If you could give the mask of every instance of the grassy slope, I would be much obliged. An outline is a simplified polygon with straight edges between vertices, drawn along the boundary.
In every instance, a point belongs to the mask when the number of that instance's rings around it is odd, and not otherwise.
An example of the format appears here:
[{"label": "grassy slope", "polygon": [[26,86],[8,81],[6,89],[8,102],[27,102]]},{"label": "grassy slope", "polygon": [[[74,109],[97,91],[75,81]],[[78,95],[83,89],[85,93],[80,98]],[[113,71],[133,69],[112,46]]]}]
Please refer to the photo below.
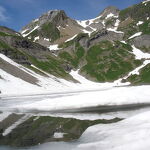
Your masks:
[{"label": "grassy slope", "polygon": [[[35,57],[28,54],[28,51],[22,51],[21,49],[17,49],[6,43],[2,40],[0,40],[0,53],[2,53],[6,55],[17,62],[17,63],[21,61],[19,60],[26,60],[24,61],[28,63],[22,64],[29,68],[38,73],[38,71],[34,69],[29,65],[32,64],[44,71],[45,71],[57,77],[59,77],[64,78],[68,80],[72,80],[72,77],[66,72],[62,66],[62,61],[54,56],[50,53],[50,54],[45,57],[47,57],[47,61],[40,61],[36,58]],[[4,33],[0,36],[9,36],[9,35]],[[20,38],[22,37],[17,37]],[[12,36],[11,34],[10,36]]]},{"label": "grassy slope", "polygon": [[31,37],[32,42],[33,41],[35,37],[39,36],[45,38],[51,39],[52,42],[58,39],[59,37],[60,39],[60,32],[57,28],[56,26],[51,23],[46,23],[44,24],[43,24],[39,30],[37,29],[32,32],[32,33],[27,36],[27,37]]},{"label": "grassy slope", "polygon": [[[70,52],[64,51],[60,52],[59,55],[60,58],[71,65],[72,67],[77,68],[79,67],[80,62],[82,59],[85,53],[85,51],[83,47],[77,42],[75,42],[75,47],[76,48],[72,49],[72,54],[68,53]],[[69,42],[64,45],[62,46],[64,47],[69,46],[67,45],[71,45],[69,44],[73,42]]]},{"label": "grassy slope", "polygon": [[[148,19],[147,21],[147,17],[150,17],[150,13],[149,15],[150,9],[150,2],[148,3],[146,4],[148,5],[146,5],[142,3],[134,5],[121,11],[120,10],[119,18],[121,21],[125,21],[128,18],[130,18],[130,21],[126,21],[126,23],[124,25],[120,26],[118,30],[125,32],[125,36],[124,38],[126,39],[133,35],[134,34],[138,32],[142,32],[144,34],[150,34],[150,30],[149,26],[150,22]],[[144,23],[144,24],[137,26],[138,21],[143,21]]]},{"label": "grassy slope", "polygon": [[111,42],[107,41],[104,41],[90,48],[88,52],[86,57],[87,63],[81,70],[81,73],[86,74],[86,75],[89,79],[90,77],[95,78],[96,81],[100,82],[113,81],[121,77],[122,77],[135,68],[141,64],[141,61],[137,60],[135,60],[134,56],[130,53],[131,49],[132,48],[128,45],[118,42],[115,43],[115,47]]},{"label": "grassy slope", "polygon": [[131,75],[127,80],[131,82],[133,84],[150,84],[150,64],[147,65],[143,68],[140,70],[140,74],[138,75]]}]

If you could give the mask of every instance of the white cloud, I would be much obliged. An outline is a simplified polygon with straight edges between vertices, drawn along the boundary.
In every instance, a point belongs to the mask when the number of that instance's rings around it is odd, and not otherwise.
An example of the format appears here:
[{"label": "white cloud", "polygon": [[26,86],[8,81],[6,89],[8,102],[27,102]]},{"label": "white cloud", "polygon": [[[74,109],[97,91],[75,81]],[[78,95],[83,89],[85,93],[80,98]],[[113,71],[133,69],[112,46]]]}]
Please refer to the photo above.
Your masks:
[{"label": "white cloud", "polygon": [[8,17],[5,15],[6,11],[6,9],[4,7],[0,6],[0,21],[4,22],[7,21]]}]

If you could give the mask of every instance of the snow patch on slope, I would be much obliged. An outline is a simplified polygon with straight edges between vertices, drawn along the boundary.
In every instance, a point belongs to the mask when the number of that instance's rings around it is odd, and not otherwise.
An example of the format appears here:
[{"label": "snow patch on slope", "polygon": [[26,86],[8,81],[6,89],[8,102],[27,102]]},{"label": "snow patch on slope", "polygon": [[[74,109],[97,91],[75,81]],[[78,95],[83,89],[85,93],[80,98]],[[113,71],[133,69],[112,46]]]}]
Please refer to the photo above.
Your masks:
[{"label": "snow patch on slope", "polygon": [[24,31],[21,33],[23,37],[26,37],[27,36],[40,27],[40,25],[39,27],[38,25],[34,27],[31,31],[26,34],[23,34],[28,30],[30,29],[26,29],[26,31]]},{"label": "snow patch on slope", "polygon": [[40,37],[38,36],[34,38],[34,42],[40,39]]},{"label": "snow patch on slope", "polygon": [[51,45],[48,47],[50,51],[51,50],[60,50],[62,48],[57,47],[60,45],[56,44],[55,45]]},{"label": "snow patch on slope", "polygon": [[105,18],[106,19],[113,18],[111,17],[118,18],[118,16],[116,16],[112,13],[108,14]]},{"label": "snow patch on slope", "polygon": [[100,149],[105,150],[128,150],[126,149],[135,150],[146,150],[150,148],[149,138],[150,132],[150,117],[149,119],[150,112],[145,112],[124,120],[120,122],[106,125],[96,125],[88,128],[83,134],[80,139],[80,143],[81,142],[77,147],[77,149],[82,150],[90,150],[94,148],[96,150]]},{"label": "snow patch on slope", "polygon": [[144,4],[150,2],[150,0],[146,0],[142,2]]},{"label": "snow patch on slope", "polygon": [[139,33],[136,33],[127,39],[131,39],[136,37],[142,35],[142,32],[137,32]]},{"label": "snow patch on slope", "polygon": [[144,23],[143,21],[139,21],[136,25],[138,26]]},{"label": "snow patch on slope", "polygon": [[[140,60],[143,59],[147,59],[145,60],[144,60],[143,64],[132,71],[128,73],[128,75],[122,78],[115,81],[113,82],[119,85],[119,84],[126,85],[124,84],[129,85],[130,83],[131,82],[122,83],[120,82],[124,79],[126,79],[130,76],[135,74],[139,75],[140,72],[139,71],[144,67],[149,64],[150,64],[150,59],[149,61],[150,57],[150,54],[149,53],[145,53],[141,51],[141,50],[137,48],[133,45],[132,46],[133,49],[132,52],[135,56],[135,58]],[[123,41],[122,41],[123,43],[125,42]]]},{"label": "snow patch on slope", "polygon": [[132,50],[134,55],[136,56],[136,59],[144,59],[142,58],[146,59],[150,59],[150,54],[149,53],[145,53],[141,51],[141,50],[137,48],[133,45],[132,46],[133,50]]}]

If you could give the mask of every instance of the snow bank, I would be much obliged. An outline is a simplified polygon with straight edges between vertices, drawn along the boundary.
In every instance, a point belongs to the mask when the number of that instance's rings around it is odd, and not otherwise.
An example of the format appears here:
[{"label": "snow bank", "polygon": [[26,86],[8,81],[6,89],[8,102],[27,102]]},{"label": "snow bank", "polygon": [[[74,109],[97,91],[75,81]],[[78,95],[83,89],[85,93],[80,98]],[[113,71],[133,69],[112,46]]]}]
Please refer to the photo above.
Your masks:
[{"label": "snow bank", "polygon": [[128,150],[126,149],[135,150],[148,150],[150,147],[149,139],[150,135],[150,117],[149,119],[150,112],[144,112],[146,113],[139,114],[135,116],[117,123],[110,124],[106,125],[98,125],[88,128],[85,133],[84,133],[80,139],[80,144],[77,145],[77,149],[82,150],[90,150],[92,149],[97,150],[101,149],[102,150]]}]

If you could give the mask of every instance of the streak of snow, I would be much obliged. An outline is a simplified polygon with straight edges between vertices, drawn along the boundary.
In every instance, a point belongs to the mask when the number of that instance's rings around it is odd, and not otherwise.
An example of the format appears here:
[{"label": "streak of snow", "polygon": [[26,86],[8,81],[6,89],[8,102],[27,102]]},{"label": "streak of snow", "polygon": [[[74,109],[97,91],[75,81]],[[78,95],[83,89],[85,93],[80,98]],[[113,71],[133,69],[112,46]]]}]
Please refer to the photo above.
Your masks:
[{"label": "streak of snow", "polygon": [[40,27],[38,25],[34,27],[31,31],[26,34],[23,34],[22,32],[22,36],[25,37],[32,33],[34,31]]},{"label": "streak of snow", "polygon": [[78,34],[74,35],[74,36],[70,38],[65,41],[66,42],[73,40],[77,35]]},{"label": "streak of snow", "polygon": [[26,29],[22,31],[21,34],[23,34],[30,29]]},{"label": "streak of snow", "polygon": [[12,132],[12,130],[16,128],[16,127],[24,122],[31,117],[29,116],[31,115],[26,115],[24,116],[16,122],[6,129],[5,130],[3,133],[3,136],[5,136]]},{"label": "streak of snow", "polygon": [[132,39],[133,38],[141,35],[142,33],[143,32],[140,32],[136,33],[127,39]]},{"label": "streak of snow", "polygon": [[125,44],[127,44],[126,41],[119,41]]},{"label": "streak of snow", "polygon": [[117,31],[116,28],[112,29],[113,28],[109,28],[106,30],[118,33],[123,33],[121,34],[125,33],[121,31]]},{"label": "streak of snow", "polygon": [[150,0],[146,0],[142,2],[144,4],[148,2],[150,2]]}]

